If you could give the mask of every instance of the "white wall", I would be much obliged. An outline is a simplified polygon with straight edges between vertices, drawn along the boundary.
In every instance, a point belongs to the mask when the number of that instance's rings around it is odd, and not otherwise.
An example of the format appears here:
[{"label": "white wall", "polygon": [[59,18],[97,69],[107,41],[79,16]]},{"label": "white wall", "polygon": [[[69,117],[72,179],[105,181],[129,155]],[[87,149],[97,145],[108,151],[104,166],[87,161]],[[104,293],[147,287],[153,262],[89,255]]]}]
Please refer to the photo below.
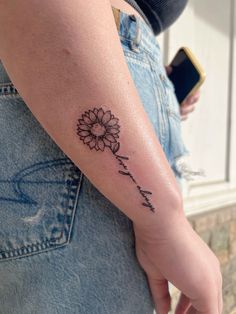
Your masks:
[{"label": "white wall", "polygon": [[197,211],[205,211],[236,202],[236,81],[235,77],[236,73],[236,27],[233,22],[236,17],[236,10],[234,0],[225,1],[223,6],[221,0],[196,1],[190,0],[188,6],[176,22],[163,34],[157,38],[163,50],[165,63],[169,63],[180,46],[188,46],[194,53],[206,72],[206,80],[201,89],[201,96],[194,112],[190,114],[188,119],[182,122],[183,137],[186,145],[191,153],[193,167],[205,169],[206,176],[190,182],[183,181],[186,213],[190,214]]}]

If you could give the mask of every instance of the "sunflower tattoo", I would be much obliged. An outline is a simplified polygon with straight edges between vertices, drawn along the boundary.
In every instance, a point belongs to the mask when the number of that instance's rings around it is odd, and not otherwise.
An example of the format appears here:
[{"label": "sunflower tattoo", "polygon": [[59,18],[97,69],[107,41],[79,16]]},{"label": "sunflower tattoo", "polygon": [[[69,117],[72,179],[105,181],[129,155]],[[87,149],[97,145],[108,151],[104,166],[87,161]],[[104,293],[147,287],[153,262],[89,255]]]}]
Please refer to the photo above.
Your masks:
[{"label": "sunflower tattoo", "polygon": [[83,142],[85,144],[89,146],[90,150],[94,149],[97,151],[104,151],[106,147],[110,149],[122,168],[122,170],[117,171],[122,175],[129,177],[136,186],[139,193],[143,199],[142,205],[149,208],[153,212],[155,212],[155,209],[151,203],[149,196],[152,192],[145,190],[138,185],[134,177],[128,169],[128,167],[124,161],[129,159],[128,157],[119,155],[117,153],[120,147],[119,138],[120,127],[118,123],[119,119],[112,114],[110,110],[105,111],[101,108],[94,108],[94,109],[86,111],[83,113],[77,124],[77,134]]},{"label": "sunflower tattoo", "polygon": [[116,141],[119,137],[120,127],[118,124],[119,119],[114,117],[110,110],[105,111],[101,108],[99,109],[95,108],[92,110],[86,111],[78,121],[77,129],[77,133],[80,137],[83,142],[88,145],[90,149],[94,149],[104,151],[105,147],[111,148],[112,152],[116,152],[119,148],[119,143]]}]

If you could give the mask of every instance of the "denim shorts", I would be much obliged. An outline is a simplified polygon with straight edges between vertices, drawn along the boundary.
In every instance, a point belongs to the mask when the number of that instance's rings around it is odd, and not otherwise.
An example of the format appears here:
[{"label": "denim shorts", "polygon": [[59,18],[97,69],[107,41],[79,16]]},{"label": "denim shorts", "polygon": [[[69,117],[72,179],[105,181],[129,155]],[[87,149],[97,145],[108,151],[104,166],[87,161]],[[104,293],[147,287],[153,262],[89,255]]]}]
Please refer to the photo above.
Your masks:
[{"label": "denim shorts", "polygon": [[[2,63],[0,65],[0,179],[0,314],[153,314],[154,305],[146,275],[136,259],[132,221],[99,192],[87,178],[52,140],[33,115],[15,88]],[[121,11],[120,15],[119,34],[126,61],[144,106],[176,178],[180,175],[175,168],[175,159],[186,152],[181,136],[179,109],[172,84],[166,75],[158,42],[149,27],[142,19]]]}]

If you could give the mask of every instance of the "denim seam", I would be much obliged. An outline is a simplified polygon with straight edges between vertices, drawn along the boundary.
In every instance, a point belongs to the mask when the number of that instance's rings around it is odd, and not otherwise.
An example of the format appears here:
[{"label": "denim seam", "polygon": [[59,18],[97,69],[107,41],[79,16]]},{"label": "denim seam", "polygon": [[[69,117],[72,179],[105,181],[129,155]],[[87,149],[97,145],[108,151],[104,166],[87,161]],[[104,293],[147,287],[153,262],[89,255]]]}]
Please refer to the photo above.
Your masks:
[{"label": "denim seam", "polygon": [[124,54],[126,58],[130,60],[130,62],[138,64],[146,68],[150,68],[150,66],[147,60],[140,58],[138,58],[134,56],[131,54],[129,53],[131,52],[124,51]]},{"label": "denim seam", "polygon": [[[71,166],[67,172],[67,177],[65,181],[66,182],[68,182],[68,177],[71,177],[69,188],[69,190],[67,183],[64,187],[64,189],[61,193],[61,208],[65,207],[63,205],[65,200],[68,200],[68,204],[66,207],[66,211],[63,218],[63,224],[61,229],[60,236],[55,238],[51,237],[50,241],[51,239],[54,243],[62,241],[68,242],[69,238],[64,240],[63,238],[68,227],[69,232],[68,235],[70,232],[70,226],[72,225],[72,221],[71,224],[67,223],[68,218],[73,216],[73,211],[75,210],[75,206],[73,206],[69,203],[75,199],[77,199],[78,187],[80,187],[83,174],[82,173],[76,166],[72,165]],[[77,171],[79,171],[79,175],[78,176]],[[77,192],[75,192],[76,187],[77,188]],[[72,196],[71,194],[72,191]]]},{"label": "denim seam", "polygon": [[[163,96],[161,91],[157,90],[156,85],[157,80],[159,81],[157,77],[156,79],[156,74],[154,64],[153,66],[152,60],[148,59],[149,60],[150,68],[150,73],[152,78],[153,84],[154,96],[155,94],[156,105],[160,107],[158,110],[160,110],[163,117],[163,124],[160,125],[160,141],[162,146],[164,145],[166,136],[166,128],[164,125],[165,122],[166,124],[165,116],[163,112],[163,109],[162,104],[158,103],[161,101],[162,101]],[[158,97],[159,96],[161,97]]]},{"label": "denim seam", "polygon": [[22,97],[18,94],[8,94],[6,95],[0,95],[0,100],[9,99],[22,99]]},{"label": "denim seam", "polygon": [[168,107],[167,110],[168,115],[174,118],[178,121],[181,121],[181,119],[179,115],[173,110]]},{"label": "denim seam", "polygon": [[[180,114],[178,113],[169,106],[169,103],[167,103],[167,111],[168,115],[173,117],[174,118],[178,121],[182,120],[180,118]],[[171,85],[168,81],[168,79],[165,79],[164,82],[165,85],[167,89],[173,90],[171,91],[174,93],[176,92],[174,91],[172,86]]]},{"label": "denim seam", "polygon": [[[66,212],[64,216],[63,225],[62,229],[61,236],[57,238],[47,238],[39,243],[39,242],[34,243],[17,248],[2,252],[0,252],[0,262],[33,255],[35,254],[39,254],[46,251],[52,250],[65,245],[70,241],[71,232],[73,225],[75,213],[77,206],[78,201],[78,197],[80,190],[83,177],[83,173],[74,165],[69,168],[69,172],[71,179],[72,183],[68,191],[69,197],[69,201],[74,200],[73,206],[68,205]],[[68,227],[68,234],[64,242],[60,242],[66,231],[66,227]],[[68,216],[72,217],[70,223],[67,223]],[[65,198],[65,194],[63,192],[61,195],[63,200]],[[54,239],[59,243],[55,245]],[[67,190],[67,185],[63,187]],[[68,209],[70,209],[70,213],[68,215]]]},{"label": "denim seam", "polygon": [[18,91],[17,90],[13,84],[12,82],[7,82],[9,83],[4,83],[0,84],[0,96],[16,95],[18,95]]},{"label": "denim seam", "polygon": [[[162,85],[165,92],[165,96],[166,95],[169,93],[165,90],[169,89],[174,93],[176,92],[173,90],[173,86],[171,84],[168,80],[169,79],[165,77],[162,79],[160,79],[160,81]],[[178,121],[180,120],[180,116],[178,112],[177,114],[169,105],[169,103],[167,100],[167,107],[166,105],[167,109],[166,108],[168,115],[173,117],[174,118]],[[164,75],[160,72],[158,74],[160,78],[160,75]]]},{"label": "denim seam", "polygon": [[[137,56],[140,52],[144,52],[149,55],[149,56],[154,62],[158,62],[158,61],[157,57],[154,57],[153,53],[149,52],[151,51],[147,49],[146,48],[141,42],[138,47],[138,51],[136,50],[132,50],[132,48],[129,48],[130,52],[132,52],[136,54]],[[121,35],[119,35],[122,42],[123,43],[125,44],[126,43],[130,45],[133,41],[132,39],[128,39],[128,38]]]},{"label": "denim seam", "polygon": [[163,96],[163,100],[164,104],[166,107],[166,111],[168,115],[174,117],[178,122],[180,119],[180,117],[178,113],[177,114],[174,110],[173,111],[169,105],[169,102],[167,97],[168,93],[167,89],[169,89],[173,91],[174,94],[174,92],[173,87],[168,80],[168,78],[163,77],[163,79],[159,76],[163,76],[163,75],[162,71],[160,71],[154,66],[157,77],[157,79],[160,83],[162,91]]}]

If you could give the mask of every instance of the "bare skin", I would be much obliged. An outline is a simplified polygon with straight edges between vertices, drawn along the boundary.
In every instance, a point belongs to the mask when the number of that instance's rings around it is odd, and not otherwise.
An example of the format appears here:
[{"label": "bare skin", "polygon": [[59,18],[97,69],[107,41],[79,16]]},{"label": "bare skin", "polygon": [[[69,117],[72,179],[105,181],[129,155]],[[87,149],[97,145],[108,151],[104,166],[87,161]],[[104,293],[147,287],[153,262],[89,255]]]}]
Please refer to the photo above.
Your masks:
[{"label": "bare skin", "polygon": [[44,129],[65,153],[106,197],[133,221],[135,233],[137,257],[141,266],[146,271],[158,314],[167,314],[170,300],[167,284],[168,280],[183,292],[175,314],[222,314],[222,281],[218,259],[200,237],[193,231],[184,214],[182,197],[176,180],[139,97],[124,57],[109,1],[89,0],[51,1],[45,0],[33,1],[0,0],[0,57],[13,83],[36,119],[40,122]]},{"label": "bare skin", "polygon": [[168,281],[175,285],[181,292],[180,298],[174,313],[177,314],[206,314],[222,313],[222,279],[218,261],[213,253],[204,241],[202,241],[192,228],[188,222],[180,217],[169,226],[169,229],[161,234],[158,229],[149,230],[145,230],[134,227],[136,243],[136,251],[138,259],[143,268],[147,274],[149,283],[157,309],[159,314],[167,314],[170,308],[171,303],[171,299],[168,288]]}]

